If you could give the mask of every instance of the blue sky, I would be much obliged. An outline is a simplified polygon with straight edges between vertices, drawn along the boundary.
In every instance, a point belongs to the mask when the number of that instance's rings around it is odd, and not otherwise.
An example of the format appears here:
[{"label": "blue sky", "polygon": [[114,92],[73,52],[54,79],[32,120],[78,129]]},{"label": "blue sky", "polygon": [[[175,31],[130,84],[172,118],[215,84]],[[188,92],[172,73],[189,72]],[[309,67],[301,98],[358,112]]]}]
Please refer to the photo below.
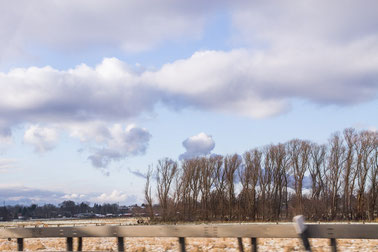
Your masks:
[{"label": "blue sky", "polygon": [[0,1],[0,199],[8,204],[23,203],[57,203],[67,200],[129,204],[143,202],[144,172],[160,158],[168,157],[177,160],[182,155],[189,157],[201,155],[242,153],[251,148],[298,138],[311,140],[320,143],[325,142],[333,132],[349,127],[360,129],[377,130],[378,126],[378,4],[373,0],[360,3],[353,1],[231,1],[140,1],[70,0],[62,2],[41,0],[31,4],[27,1]]}]

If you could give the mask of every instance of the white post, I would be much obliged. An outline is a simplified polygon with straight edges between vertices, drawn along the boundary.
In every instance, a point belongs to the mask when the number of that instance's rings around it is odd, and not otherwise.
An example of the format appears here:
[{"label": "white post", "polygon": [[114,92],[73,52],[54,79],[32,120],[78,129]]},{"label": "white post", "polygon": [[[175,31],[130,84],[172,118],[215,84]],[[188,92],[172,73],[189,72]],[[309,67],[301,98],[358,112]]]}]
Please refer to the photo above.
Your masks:
[{"label": "white post", "polygon": [[309,242],[307,228],[304,222],[304,218],[303,215],[298,215],[293,218],[294,226],[297,233],[301,237],[305,250],[311,252],[311,247]]}]

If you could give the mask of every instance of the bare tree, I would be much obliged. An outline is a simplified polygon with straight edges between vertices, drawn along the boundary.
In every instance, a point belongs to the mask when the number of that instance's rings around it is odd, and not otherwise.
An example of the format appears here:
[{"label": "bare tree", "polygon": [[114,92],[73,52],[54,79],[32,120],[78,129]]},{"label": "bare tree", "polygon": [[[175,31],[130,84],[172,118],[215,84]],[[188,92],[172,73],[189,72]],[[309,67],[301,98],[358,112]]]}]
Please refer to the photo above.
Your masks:
[{"label": "bare tree", "polygon": [[163,221],[166,221],[169,214],[168,209],[169,205],[169,195],[172,183],[177,171],[177,163],[167,158],[166,159],[160,160],[158,161],[157,170],[157,189],[159,201],[160,206],[162,210],[162,213]]},{"label": "bare tree", "polygon": [[245,152],[243,156],[243,165],[241,165],[239,170],[238,171],[239,180],[240,180],[242,187],[242,189],[239,195],[239,199],[240,211],[239,211],[243,218],[251,217],[252,208],[254,208],[255,201],[255,197],[253,192],[255,189],[253,185],[253,168],[252,157],[251,152]]},{"label": "bare tree", "polygon": [[354,184],[355,166],[355,147],[357,136],[355,129],[349,128],[344,130],[344,138],[346,145],[346,154],[344,167],[342,177],[343,175],[343,188],[344,186],[343,195],[343,210],[344,216],[347,216],[349,220],[353,217],[351,216],[352,212],[352,200]]},{"label": "bare tree", "polygon": [[173,201],[175,214],[174,219],[177,220],[181,220],[185,219],[186,214],[185,193],[186,192],[185,187],[185,182],[182,170],[178,169],[175,176],[174,185],[175,191],[174,189],[173,197]]},{"label": "bare tree", "polygon": [[181,175],[178,180],[179,186],[180,191],[178,193],[180,196],[180,198],[182,206],[181,209],[183,217],[184,215],[185,220],[189,220],[193,217],[192,214],[192,210],[193,206],[192,206],[191,189],[190,185],[191,181],[191,168],[189,164],[188,165],[188,160],[183,160],[181,164],[181,170],[180,175]]},{"label": "bare tree", "polygon": [[356,166],[358,187],[357,198],[358,203],[357,208],[357,219],[365,219],[365,193],[367,178],[370,166],[374,163],[374,158],[372,159],[371,155],[374,153],[375,135],[373,132],[367,131],[360,132],[356,147],[357,157],[357,168]]},{"label": "bare tree", "polygon": [[218,159],[214,157],[210,157],[208,158],[202,158],[199,160],[200,164],[200,180],[201,184],[200,188],[201,192],[202,218],[206,220],[210,219],[209,218],[209,212],[210,196],[211,190],[213,186],[216,175],[215,173],[218,163]]},{"label": "bare tree", "polygon": [[[160,160],[156,168],[157,180],[157,193],[163,220],[222,220],[226,219],[253,220],[259,219],[266,220],[278,220],[287,219],[295,214],[302,213],[312,220],[357,219],[375,219],[378,206],[378,146],[377,133],[369,131],[357,131],[353,129],[345,129],[342,136],[338,133],[333,134],[325,145],[320,145],[299,139],[295,139],[283,144],[273,144],[245,152],[242,157],[237,155],[202,157],[182,161],[180,170],[177,163],[168,159]],[[147,176],[145,190],[145,197],[150,215],[153,215],[152,207],[151,184],[152,171],[150,167]],[[311,178],[311,195],[303,195],[304,180],[307,173]],[[296,193],[289,192],[292,187]]]},{"label": "bare tree", "polygon": [[228,209],[229,219],[231,220],[233,216],[233,209],[235,202],[235,193],[234,186],[235,173],[239,167],[241,163],[241,158],[236,154],[235,154],[231,156],[226,156],[224,160],[224,166],[226,178],[227,197],[228,203]]},{"label": "bare tree", "polygon": [[201,169],[199,165],[199,159],[194,159],[187,162],[187,170],[189,174],[189,183],[191,194],[192,206],[191,213],[193,217],[196,216],[197,212],[198,205],[200,192],[201,183],[200,179],[201,173]]},{"label": "bare tree", "polygon": [[226,174],[224,166],[224,157],[219,155],[215,157],[216,159],[215,179],[214,182],[215,190],[211,198],[213,209],[214,215],[215,217],[219,214],[222,219],[224,219],[225,215],[225,207],[226,183],[227,185],[226,178]]},{"label": "bare tree", "polygon": [[258,182],[258,179],[260,175],[261,171],[261,163],[262,153],[259,149],[254,149],[244,154],[244,162],[246,171],[246,175],[250,177],[248,181],[250,184],[250,195],[252,195],[248,198],[251,199],[251,202],[248,202],[248,205],[251,205],[250,217],[254,220],[256,219],[257,211],[257,194],[256,190]]},{"label": "bare tree", "polygon": [[328,159],[329,159],[328,164],[329,175],[328,179],[330,187],[331,206],[330,210],[331,214],[331,219],[335,219],[338,205],[337,204],[337,200],[339,196],[339,190],[341,186],[341,181],[340,177],[343,167],[345,161],[345,157],[346,151],[345,147],[343,144],[343,139],[341,138],[339,133],[335,133],[329,140],[330,147],[330,151]]},{"label": "bare tree", "polygon": [[281,212],[281,207],[284,200],[284,197],[287,198],[287,186],[286,173],[289,168],[290,161],[288,156],[286,152],[286,146],[283,144],[276,145],[272,145],[270,148],[270,154],[273,164],[273,203],[272,210],[275,212],[273,217],[275,220],[279,220]]},{"label": "bare tree", "polygon": [[311,147],[310,142],[297,139],[289,141],[289,152],[292,170],[293,171],[295,188],[298,205],[297,204],[297,209],[298,213],[303,213],[304,209],[303,208],[303,199],[302,195],[304,175],[308,169],[310,162],[310,151]]},{"label": "bare tree", "polygon": [[314,217],[319,218],[320,202],[320,198],[322,194],[325,195],[325,175],[323,171],[325,170],[327,149],[326,145],[319,145],[312,143],[311,146],[311,165],[309,166],[309,170],[311,178],[312,188],[312,193],[311,198],[313,203],[314,211]]},{"label": "bare tree", "polygon": [[151,180],[151,175],[153,174],[153,170],[151,166],[150,166],[146,175],[145,193],[145,198],[147,205],[151,221],[154,218],[153,205],[151,189],[150,178]]},{"label": "bare tree", "polygon": [[373,140],[374,150],[370,160],[371,166],[369,177],[370,179],[369,202],[369,220],[374,220],[374,216],[376,209],[378,201],[378,149],[378,133],[374,131],[374,142]]},{"label": "bare tree", "polygon": [[263,162],[262,166],[263,168],[259,174],[260,199],[261,202],[260,207],[260,211],[262,215],[262,219],[264,220],[268,217],[269,218],[271,214],[270,201],[271,197],[272,185],[272,177],[273,177],[272,173],[273,167],[272,169],[273,164],[271,158],[269,154],[269,146],[267,146],[263,148],[262,152],[263,158]]},{"label": "bare tree", "polygon": [[278,220],[280,217],[282,210],[282,206],[287,203],[287,184],[288,178],[287,174],[289,167],[290,162],[285,143],[276,145],[270,145],[265,147],[264,152],[265,156],[264,163],[264,172],[267,171],[263,179],[262,183],[267,185],[264,185],[264,200],[263,204],[267,206],[267,211],[266,211],[271,219]]}]

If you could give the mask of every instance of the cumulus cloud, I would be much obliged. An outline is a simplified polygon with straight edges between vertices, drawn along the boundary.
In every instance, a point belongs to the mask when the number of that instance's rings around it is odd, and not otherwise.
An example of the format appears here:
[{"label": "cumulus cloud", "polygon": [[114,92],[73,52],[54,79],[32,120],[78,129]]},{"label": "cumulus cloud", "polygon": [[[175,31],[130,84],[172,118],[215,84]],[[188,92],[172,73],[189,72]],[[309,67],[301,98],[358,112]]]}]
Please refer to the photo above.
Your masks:
[{"label": "cumulus cloud", "polygon": [[228,52],[216,51],[204,51],[195,53],[189,58],[172,62],[155,71],[147,71],[140,73],[133,72],[125,63],[115,58],[107,59],[94,68],[83,65],[64,71],[60,71],[50,67],[38,68],[14,69],[7,73],[0,73],[0,84],[2,91],[0,95],[0,115],[8,120],[7,125],[18,122],[78,122],[99,120],[116,121],[128,119],[153,110],[154,106],[159,102],[171,107],[192,107],[259,118],[275,115],[286,111],[290,106],[290,99],[299,98],[322,104],[334,104],[341,105],[358,103],[376,98],[378,87],[377,83],[378,75],[378,38],[353,43],[343,47],[330,47],[323,50],[311,50],[298,55],[293,51],[256,51],[244,49],[233,50]]},{"label": "cumulus cloud", "polygon": [[100,195],[96,197],[92,198],[93,203],[94,202],[103,203],[118,203],[118,202],[122,203],[131,204],[136,202],[136,196],[127,194],[121,191],[115,190],[114,190],[110,193],[103,193]]},{"label": "cumulus cloud", "polygon": [[194,157],[207,155],[211,153],[215,146],[215,143],[211,135],[208,135],[202,132],[197,135],[192,136],[183,141],[183,145],[186,150],[186,152],[185,152],[179,156],[179,159],[187,159],[194,158]]},{"label": "cumulus cloud", "polygon": [[119,161],[132,156],[142,155],[146,152],[151,136],[147,129],[131,124],[124,126],[118,123],[112,124],[99,121],[90,121],[82,122],[64,122],[60,124],[53,123],[51,128],[34,125],[30,126],[25,132],[24,137],[24,142],[33,145],[36,152],[44,152],[53,149],[57,143],[58,137],[58,132],[66,132],[70,137],[78,139],[84,145],[80,152],[87,151],[90,153],[88,159],[94,167],[102,170],[105,175],[109,175],[108,165],[113,161]]},{"label": "cumulus cloud", "polygon": [[40,125],[32,125],[25,131],[24,136],[24,142],[28,144],[33,145],[36,152],[40,152],[40,153],[48,151],[54,148],[57,143],[58,139],[58,134],[56,130],[51,128],[43,127],[38,126]]},{"label": "cumulus cloud", "polygon": [[67,129],[71,137],[79,139],[82,142],[86,142],[93,141],[97,143],[101,143],[105,141],[112,136],[111,135],[109,128],[104,122],[98,121],[92,121],[90,122],[73,122],[67,123],[62,125],[62,128]]},{"label": "cumulus cloud", "polygon": [[253,55],[247,50],[233,50],[229,52],[217,51],[202,51],[194,53],[190,58],[179,60],[172,63],[166,64],[158,71],[154,72],[146,72],[142,77],[149,83],[153,83],[162,90],[165,90],[166,95],[163,99],[168,104],[179,104],[182,106],[189,106],[221,112],[226,112],[232,114],[238,114],[258,118],[274,115],[285,110],[287,105],[284,101],[282,97],[272,97],[263,93],[264,86],[253,76],[257,74],[254,70],[257,64],[254,60]]},{"label": "cumulus cloud", "polygon": [[61,133],[67,133],[70,137],[78,139],[84,146],[80,149],[80,153],[89,152],[88,159],[95,168],[99,168],[105,175],[109,175],[108,165],[113,161],[119,161],[132,156],[143,155],[147,150],[151,135],[147,129],[131,124],[125,126],[119,123],[111,124],[100,121],[68,122],[63,122],[60,124],[52,123],[50,127],[42,127],[38,125],[32,125],[24,132],[24,142],[33,146],[35,151],[42,153],[53,149],[58,143],[58,135]]},{"label": "cumulus cloud", "polygon": [[82,199],[87,195],[83,194],[79,194],[74,193],[70,194],[66,194],[61,197],[62,199],[69,200],[78,200]]},{"label": "cumulus cloud", "polygon": [[94,148],[93,152],[88,158],[91,162],[93,166],[99,168],[103,169],[107,167],[111,161],[117,161],[125,158],[129,156],[133,156],[140,155],[144,154],[147,148],[151,135],[146,129],[138,127],[134,125],[130,125],[124,128],[119,124],[115,124],[114,126],[103,131],[104,135],[102,136],[101,147]]},{"label": "cumulus cloud", "polygon": [[[321,51],[311,50],[302,55],[296,55],[295,51],[264,52],[241,49],[228,52],[212,51],[199,52],[187,59],[174,62],[163,66],[160,71],[153,73],[146,73],[145,77],[156,83],[160,88],[169,91],[172,99],[176,99],[190,106],[235,114],[235,113],[257,118],[275,115],[287,110],[291,99],[298,98],[321,104],[333,104],[342,105],[362,102],[376,98],[377,91],[378,70],[372,66],[378,65],[378,43],[369,42],[359,43],[341,48],[325,48]],[[357,58],[359,63],[355,63]]]},{"label": "cumulus cloud", "polygon": [[154,89],[145,85],[138,80],[138,75],[130,70],[126,64],[114,58],[105,58],[102,63],[93,68],[83,64],[71,69],[61,71],[48,67],[39,68],[35,67],[14,69],[6,73],[0,73],[0,85],[2,92],[0,96],[0,115],[8,119],[7,124],[22,121],[39,121],[56,122],[99,120],[111,120],[136,116],[145,111],[151,110],[158,97]]}]

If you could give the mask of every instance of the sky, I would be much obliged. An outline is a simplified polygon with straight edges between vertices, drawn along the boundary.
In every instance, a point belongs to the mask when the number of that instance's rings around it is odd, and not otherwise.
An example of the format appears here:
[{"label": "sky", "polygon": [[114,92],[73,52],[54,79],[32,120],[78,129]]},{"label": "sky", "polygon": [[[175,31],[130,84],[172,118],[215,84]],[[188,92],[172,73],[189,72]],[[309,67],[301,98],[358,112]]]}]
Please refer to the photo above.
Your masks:
[{"label": "sky", "polygon": [[325,143],[332,133],[351,127],[361,130],[378,130],[378,2],[374,0],[355,1],[349,0],[236,1],[112,0],[64,0],[11,1],[0,0],[0,200],[4,204],[59,203],[65,200],[73,200],[77,202],[133,204],[142,203],[146,171],[164,157],[176,160],[214,154],[241,154],[249,149],[296,138]]}]

